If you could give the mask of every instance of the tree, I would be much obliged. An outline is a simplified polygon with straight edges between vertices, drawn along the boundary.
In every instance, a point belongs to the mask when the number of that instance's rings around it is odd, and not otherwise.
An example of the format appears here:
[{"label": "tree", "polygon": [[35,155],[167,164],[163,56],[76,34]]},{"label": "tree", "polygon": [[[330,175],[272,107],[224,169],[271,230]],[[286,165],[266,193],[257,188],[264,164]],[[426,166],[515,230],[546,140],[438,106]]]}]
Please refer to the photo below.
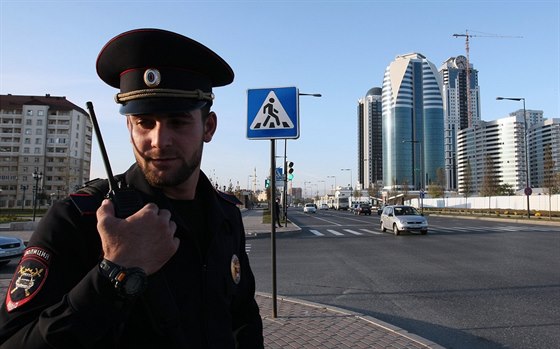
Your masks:
[{"label": "tree", "polygon": [[443,198],[445,193],[445,186],[446,182],[445,175],[445,171],[443,168],[439,168],[436,170],[436,174],[437,178],[436,183],[430,183],[428,190],[429,195],[434,198]]},{"label": "tree", "polygon": [[551,217],[551,213],[552,195],[560,192],[560,184],[558,171],[555,170],[556,164],[553,158],[552,150],[550,144],[547,144],[545,147],[543,157],[543,186],[546,190],[548,194],[549,198],[549,220]]},{"label": "tree", "polygon": [[498,195],[500,183],[499,170],[496,163],[492,157],[487,154],[485,158],[485,168],[484,175],[480,192],[480,196],[487,196],[489,199],[489,205],[488,209],[490,210],[490,197]]},{"label": "tree", "polygon": [[470,162],[470,160],[467,160],[467,162],[465,166],[463,180],[462,187],[460,188],[465,197],[465,206],[467,206],[466,202],[469,195],[472,191],[473,190],[472,185],[473,187],[472,168]]},{"label": "tree", "polygon": [[480,196],[496,196],[499,192],[500,183],[499,172],[497,165],[494,160],[490,155],[486,155],[485,160],[485,170],[480,192]]}]

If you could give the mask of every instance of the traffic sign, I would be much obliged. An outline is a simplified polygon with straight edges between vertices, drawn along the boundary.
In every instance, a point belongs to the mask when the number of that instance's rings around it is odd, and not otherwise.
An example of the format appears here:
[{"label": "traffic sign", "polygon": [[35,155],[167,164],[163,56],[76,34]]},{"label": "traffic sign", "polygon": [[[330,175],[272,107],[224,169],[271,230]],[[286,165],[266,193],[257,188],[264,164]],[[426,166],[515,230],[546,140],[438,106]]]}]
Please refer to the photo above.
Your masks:
[{"label": "traffic sign", "polygon": [[295,139],[299,138],[299,106],[298,101],[299,93],[297,87],[280,87],[275,88],[249,89],[247,94],[248,98],[247,129],[247,139]]},{"label": "traffic sign", "polygon": [[529,196],[532,195],[532,188],[530,187],[526,187],[524,191],[525,195]]}]

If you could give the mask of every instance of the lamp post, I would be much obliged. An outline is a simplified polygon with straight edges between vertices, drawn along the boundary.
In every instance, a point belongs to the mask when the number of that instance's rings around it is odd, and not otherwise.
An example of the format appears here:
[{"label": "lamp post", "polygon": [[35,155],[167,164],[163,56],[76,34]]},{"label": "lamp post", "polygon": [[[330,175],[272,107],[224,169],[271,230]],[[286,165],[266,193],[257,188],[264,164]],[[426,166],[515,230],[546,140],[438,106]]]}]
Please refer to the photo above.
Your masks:
[{"label": "lamp post", "polygon": [[502,100],[523,101],[523,108],[524,130],[525,165],[526,179],[526,186],[524,192],[526,196],[527,212],[527,218],[530,219],[530,198],[529,198],[532,193],[530,182],[529,170],[528,143],[528,126],[526,109],[525,102],[525,98],[521,97],[496,97],[496,100]]},{"label": "lamp post", "polygon": [[35,184],[33,188],[33,223],[35,220],[36,216],[37,198],[39,189],[38,185],[43,176],[42,172],[37,172],[36,168],[32,174]]},{"label": "lamp post", "polygon": [[347,169],[341,169],[341,171],[350,171],[350,179],[351,177],[350,186],[350,191],[349,202],[349,206],[351,209],[352,202],[353,188],[352,171],[350,168],[345,168]]},{"label": "lamp post", "polygon": [[326,187],[325,180],[319,180],[318,183],[323,183],[324,190],[323,195],[326,195]]},{"label": "lamp post", "polygon": [[[424,172],[423,153],[423,146],[422,141],[418,140],[402,140],[402,143],[408,143],[419,144],[420,146],[420,170],[421,172],[419,185],[421,187],[416,189],[421,190],[425,189],[425,176]],[[413,164],[415,172],[416,168],[415,164]],[[416,187],[416,182],[415,185]]]},{"label": "lamp post", "polygon": [[28,188],[28,185],[21,185],[20,188],[23,192],[22,195],[22,213],[24,209],[25,197],[25,192]]},{"label": "lamp post", "polygon": [[333,178],[334,180],[333,194],[334,196],[334,192],[336,191],[336,176],[327,176],[327,178]]},{"label": "lamp post", "polygon": [[[402,143],[408,143],[419,144],[420,146],[420,173],[421,171],[420,180],[420,188],[416,188],[419,190],[420,201],[421,211],[423,215],[423,200],[424,196],[425,184],[424,180],[425,180],[424,168],[423,155],[423,146],[422,141],[418,140],[403,140]],[[413,173],[415,173],[416,167],[414,162],[414,166],[413,164],[414,169]],[[415,185],[416,187],[416,182]]]}]

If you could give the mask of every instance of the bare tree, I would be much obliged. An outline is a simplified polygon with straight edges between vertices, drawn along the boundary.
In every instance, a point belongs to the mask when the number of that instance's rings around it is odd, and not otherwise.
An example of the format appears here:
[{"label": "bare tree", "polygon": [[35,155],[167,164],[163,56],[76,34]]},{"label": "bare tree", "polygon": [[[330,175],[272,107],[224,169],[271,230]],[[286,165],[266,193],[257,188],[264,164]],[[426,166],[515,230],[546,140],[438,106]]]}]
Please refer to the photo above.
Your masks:
[{"label": "bare tree", "polygon": [[545,147],[543,157],[543,176],[544,174],[543,182],[543,186],[546,190],[548,194],[549,198],[549,219],[551,219],[551,207],[552,195],[560,192],[560,183],[559,178],[558,171],[555,170],[556,164],[553,158],[552,151],[550,144],[547,144]]}]

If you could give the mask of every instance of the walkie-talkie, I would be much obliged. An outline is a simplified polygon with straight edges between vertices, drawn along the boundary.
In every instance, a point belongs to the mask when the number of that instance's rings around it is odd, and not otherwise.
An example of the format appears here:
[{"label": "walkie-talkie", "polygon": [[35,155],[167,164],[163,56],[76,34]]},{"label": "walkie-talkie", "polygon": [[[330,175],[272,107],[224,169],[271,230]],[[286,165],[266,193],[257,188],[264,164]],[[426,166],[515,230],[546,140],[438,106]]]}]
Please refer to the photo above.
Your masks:
[{"label": "walkie-talkie", "polygon": [[139,192],[131,188],[118,185],[113,175],[108,157],[100,130],[94,110],[92,102],[88,101],[86,104],[89,111],[89,115],[97,138],[104,164],[108,178],[109,187],[109,191],[107,194],[107,198],[111,199],[115,208],[115,216],[121,218],[125,218],[133,214],[142,208],[144,204]]}]

